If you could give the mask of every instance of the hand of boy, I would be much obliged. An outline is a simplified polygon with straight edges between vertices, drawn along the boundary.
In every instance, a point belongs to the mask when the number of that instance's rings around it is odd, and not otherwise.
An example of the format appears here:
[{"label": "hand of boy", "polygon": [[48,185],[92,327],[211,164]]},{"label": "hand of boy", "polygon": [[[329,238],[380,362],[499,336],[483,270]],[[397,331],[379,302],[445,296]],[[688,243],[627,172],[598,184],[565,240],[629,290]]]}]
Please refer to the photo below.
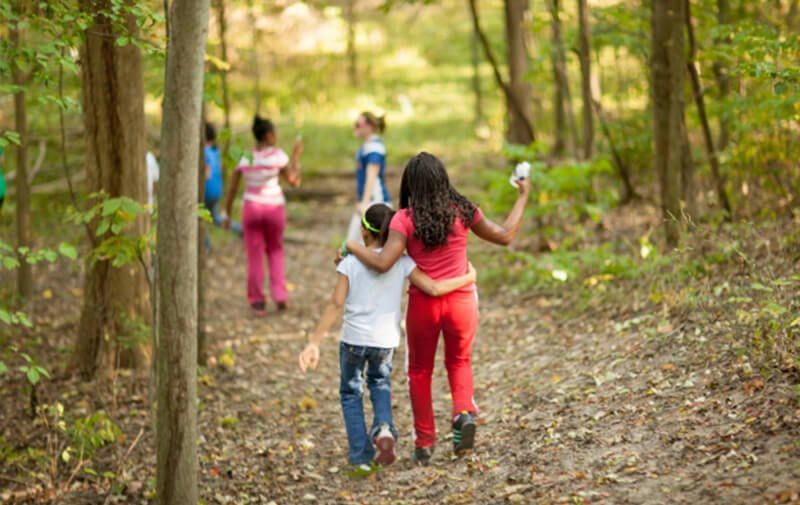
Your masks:
[{"label": "hand of boy", "polygon": [[470,276],[470,282],[474,282],[473,283],[477,281],[477,273],[474,267],[471,262],[468,262],[468,270],[467,275]]},{"label": "hand of boy", "polygon": [[299,367],[302,372],[306,372],[307,368],[316,369],[319,359],[319,347],[315,344],[309,343],[306,347],[300,354],[298,359]]}]

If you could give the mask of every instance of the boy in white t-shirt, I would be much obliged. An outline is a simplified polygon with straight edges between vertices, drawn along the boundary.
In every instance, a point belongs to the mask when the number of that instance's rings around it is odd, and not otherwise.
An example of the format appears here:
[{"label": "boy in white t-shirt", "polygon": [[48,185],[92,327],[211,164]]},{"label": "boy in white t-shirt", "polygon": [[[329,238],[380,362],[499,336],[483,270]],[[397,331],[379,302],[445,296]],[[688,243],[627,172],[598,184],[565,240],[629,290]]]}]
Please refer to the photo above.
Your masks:
[{"label": "boy in white t-shirt", "polygon": [[[397,432],[392,421],[390,375],[395,348],[399,345],[400,334],[401,300],[406,278],[429,296],[440,296],[475,282],[476,274],[471,265],[467,274],[454,278],[435,281],[421,271],[410,257],[402,256],[389,271],[382,273],[370,270],[352,255],[343,259],[337,267],[338,279],[331,301],[327,304],[306,348],[299,355],[299,366],[304,373],[308,367],[315,369],[319,359],[319,344],[327,331],[332,326],[343,308],[343,321],[340,340],[340,398],[348,437],[350,462],[362,471],[369,470],[370,461],[384,466],[394,462]],[[361,232],[366,246],[379,250],[388,235],[388,226],[394,212],[387,204],[375,203],[363,214]],[[367,433],[363,409],[363,385],[365,378],[373,407],[374,419],[371,430]]]}]

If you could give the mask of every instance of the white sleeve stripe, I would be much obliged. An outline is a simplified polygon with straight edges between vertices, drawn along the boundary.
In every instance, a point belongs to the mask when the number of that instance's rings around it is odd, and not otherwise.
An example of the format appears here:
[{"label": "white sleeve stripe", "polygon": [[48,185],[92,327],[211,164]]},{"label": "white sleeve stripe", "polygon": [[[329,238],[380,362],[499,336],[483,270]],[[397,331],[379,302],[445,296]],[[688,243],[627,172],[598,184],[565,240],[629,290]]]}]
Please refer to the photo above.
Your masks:
[{"label": "white sleeve stripe", "polygon": [[363,150],[363,155],[365,156],[372,153],[376,153],[382,155],[386,155],[386,150],[384,145],[380,142],[371,141],[373,142],[368,142],[364,145]]}]

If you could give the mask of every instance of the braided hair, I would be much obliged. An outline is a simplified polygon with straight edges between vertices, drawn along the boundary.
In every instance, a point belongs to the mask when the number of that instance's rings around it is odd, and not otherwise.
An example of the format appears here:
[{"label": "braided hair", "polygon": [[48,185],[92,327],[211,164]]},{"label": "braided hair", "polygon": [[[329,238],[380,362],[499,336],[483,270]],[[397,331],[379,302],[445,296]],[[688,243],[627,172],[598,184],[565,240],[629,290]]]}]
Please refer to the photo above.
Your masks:
[{"label": "braided hair", "polygon": [[474,204],[461,194],[451,185],[443,163],[433,155],[426,152],[420,152],[407,163],[402,176],[400,198],[400,208],[410,208],[412,220],[415,228],[413,238],[421,240],[428,251],[447,244],[457,216],[468,227],[472,224],[477,208]]}]

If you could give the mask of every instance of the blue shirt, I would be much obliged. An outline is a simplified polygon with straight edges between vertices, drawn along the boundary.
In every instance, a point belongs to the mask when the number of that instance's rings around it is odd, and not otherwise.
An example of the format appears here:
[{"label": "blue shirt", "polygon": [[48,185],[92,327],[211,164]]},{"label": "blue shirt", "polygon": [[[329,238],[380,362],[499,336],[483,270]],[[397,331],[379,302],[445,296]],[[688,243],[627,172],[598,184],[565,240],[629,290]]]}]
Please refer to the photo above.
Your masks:
[{"label": "blue shirt", "polygon": [[391,203],[391,198],[384,182],[386,151],[385,147],[379,136],[373,136],[361,146],[356,155],[356,172],[357,192],[358,200],[362,201],[367,173],[366,167],[370,164],[375,164],[380,167],[376,183],[371,201],[382,201],[387,203]]},{"label": "blue shirt", "polygon": [[209,177],[206,179],[204,200],[217,200],[221,198],[223,193],[223,186],[219,147],[211,146],[204,147],[205,163],[209,166],[210,172]]}]

